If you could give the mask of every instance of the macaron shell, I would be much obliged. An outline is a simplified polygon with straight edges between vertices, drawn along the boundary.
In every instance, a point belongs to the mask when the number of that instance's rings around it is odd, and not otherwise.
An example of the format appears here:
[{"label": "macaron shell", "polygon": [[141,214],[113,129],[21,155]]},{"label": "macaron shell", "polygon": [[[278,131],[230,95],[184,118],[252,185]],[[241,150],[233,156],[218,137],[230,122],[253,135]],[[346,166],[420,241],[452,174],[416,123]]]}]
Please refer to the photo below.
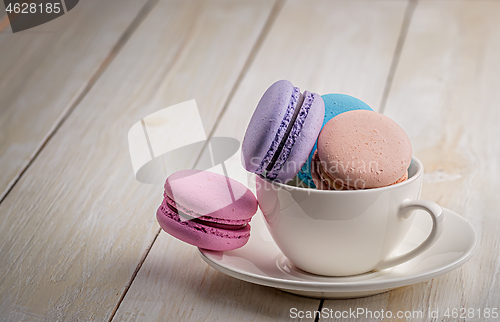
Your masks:
[{"label": "macaron shell", "polygon": [[250,234],[250,226],[248,223],[245,227],[238,230],[227,230],[203,225],[189,220],[181,221],[179,215],[170,210],[163,202],[157,211],[157,220],[163,230],[174,237],[179,239],[194,246],[206,249],[221,251],[236,249],[245,245],[248,241]]},{"label": "macaron shell", "polygon": [[181,206],[193,216],[206,216],[226,220],[248,220],[256,213],[258,206],[257,200],[251,191],[241,183],[235,180],[213,172],[197,170],[183,170],[170,175],[167,179],[165,185],[165,194],[177,204]]},{"label": "macaron shell", "polygon": [[[331,184],[328,180],[324,180],[322,176],[318,173],[317,169],[319,160],[317,151],[313,157],[311,170],[312,178],[318,190],[356,190],[356,187],[348,187],[338,183],[340,181],[333,181]],[[408,171],[405,171],[404,175],[399,179],[395,182],[389,185],[389,186],[397,184],[407,180],[408,178]]]},{"label": "macaron shell", "polygon": [[330,185],[323,181],[317,171],[318,162],[319,162],[317,155],[317,152],[315,152],[312,159],[311,164],[311,170],[310,168],[311,175],[314,185],[315,188],[319,190],[335,190],[335,187],[331,187]]},{"label": "macaron shell", "polygon": [[406,171],[404,175],[402,176],[404,177],[402,177],[395,182],[390,185],[392,185],[400,183],[406,181],[408,178],[408,171]]},{"label": "macaron shell", "polygon": [[260,100],[256,108],[248,125],[242,144],[242,163],[245,169],[250,172],[255,173],[259,167],[262,159],[264,158],[276,137],[276,133],[281,129],[280,133],[284,133],[288,124],[281,124],[288,111],[290,115],[289,104],[295,89],[291,82],[284,80],[280,80],[271,85],[266,91]]},{"label": "macaron shell", "polygon": [[412,152],[410,140],[402,128],[387,116],[372,111],[360,110],[355,110],[340,114],[331,120],[325,125],[318,138],[318,156],[320,160],[324,161],[331,177],[342,180],[345,184],[352,185],[357,182],[356,187],[362,182],[364,188],[382,187],[394,183],[404,175],[411,161]]},{"label": "macaron shell", "polygon": [[[324,117],[321,128],[325,126],[327,122],[336,116],[345,112],[353,110],[372,110],[366,103],[354,97],[343,94],[327,94],[320,96],[324,102]],[[311,170],[311,163],[312,157],[317,148],[317,140],[315,143],[308,157],[306,162],[298,174],[299,179],[310,187],[315,188],[316,187],[312,179]]]},{"label": "macaron shell", "polygon": [[313,100],[308,110],[307,114],[299,114],[296,120],[296,123],[302,123],[299,131],[290,133],[290,136],[294,136],[295,139],[290,151],[287,159],[276,179],[277,181],[286,183],[295,177],[305,163],[315,143],[320,132],[325,110],[323,101],[320,95],[311,92]]}]

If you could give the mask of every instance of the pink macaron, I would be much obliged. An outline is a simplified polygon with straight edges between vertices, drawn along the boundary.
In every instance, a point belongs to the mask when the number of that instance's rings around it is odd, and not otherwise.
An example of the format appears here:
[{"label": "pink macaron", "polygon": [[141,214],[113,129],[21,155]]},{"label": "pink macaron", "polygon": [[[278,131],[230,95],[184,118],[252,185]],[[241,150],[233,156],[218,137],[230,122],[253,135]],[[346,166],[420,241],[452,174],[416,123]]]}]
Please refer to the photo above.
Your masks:
[{"label": "pink macaron", "polygon": [[183,170],[170,175],[167,179],[165,185],[164,199],[157,211],[157,220],[164,231],[177,238],[192,245],[206,249],[221,251],[239,248],[246,244],[250,235],[250,220],[257,210],[258,205],[255,197],[251,191],[242,184],[235,180],[212,172],[196,170]]},{"label": "pink macaron", "polygon": [[324,190],[361,189],[368,189],[382,187],[398,183],[407,179],[407,170],[411,162],[412,152],[410,140],[402,128],[395,122],[385,115],[373,111],[361,110],[356,110],[343,113],[330,120],[323,128],[318,139],[318,149],[313,158],[311,169],[314,181],[317,187]]}]

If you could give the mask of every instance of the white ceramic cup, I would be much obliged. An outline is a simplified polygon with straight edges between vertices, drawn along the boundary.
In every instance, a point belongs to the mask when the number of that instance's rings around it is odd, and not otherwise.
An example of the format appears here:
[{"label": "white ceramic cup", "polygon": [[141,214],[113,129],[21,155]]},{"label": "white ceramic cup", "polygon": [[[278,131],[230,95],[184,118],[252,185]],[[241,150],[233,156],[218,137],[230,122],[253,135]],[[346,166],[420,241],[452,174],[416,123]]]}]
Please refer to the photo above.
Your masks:
[{"label": "white ceramic cup", "polygon": [[[409,170],[409,179],[401,183],[386,187],[362,190],[330,191],[302,188],[268,181],[259,177],[256,178],[257,197],[269,231],[280,250],[298,268],[311,273],[330,276],[344,276],[355,275],[375,270],[382,270],[405,262],[419,255],[436,242],[442,232],[444,223],[444,213],[439,205],[431,201],[419,200],[423,177],[423,165],[417,158],[413,157]],[[429,214],[433,222],[432,231],[424,242],[408,253],[391,257],[391,253],[401,244],[413,221],[415,209],[422,209]]]}]

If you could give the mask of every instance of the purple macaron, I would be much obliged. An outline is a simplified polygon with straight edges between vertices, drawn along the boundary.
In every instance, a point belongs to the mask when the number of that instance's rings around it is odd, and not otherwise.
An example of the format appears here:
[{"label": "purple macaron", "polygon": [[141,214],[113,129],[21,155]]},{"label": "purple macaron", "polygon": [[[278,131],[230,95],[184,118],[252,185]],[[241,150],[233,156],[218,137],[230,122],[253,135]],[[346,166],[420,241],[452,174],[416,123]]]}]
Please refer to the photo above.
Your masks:
[{"label": "purple macaron", "polygon": [[294,86],[288,80],[280,80],[271,85],[264,94],[259,102],[247,128],[242,145],[242,162],[245,169],[267,179],[286,183],[295,177],[305,162],[315,143],[321,129],[325,111],[323,101],[320,95],[305,90],[302,94],[299,88]]},{"label": "purple macaron", "polygon": [[250,236],[250,220],[257,210],[258,205],[255,197],[249,189],[237,181],[221,175],[207,171],[193,170],[183,170],[170,175],[167,179],[165,185],[164,199],[157,211],[157,219],[162,229],[171,235],[183,241],[198,247],[211,250],[224,251],[239,248],[246,244]]}]

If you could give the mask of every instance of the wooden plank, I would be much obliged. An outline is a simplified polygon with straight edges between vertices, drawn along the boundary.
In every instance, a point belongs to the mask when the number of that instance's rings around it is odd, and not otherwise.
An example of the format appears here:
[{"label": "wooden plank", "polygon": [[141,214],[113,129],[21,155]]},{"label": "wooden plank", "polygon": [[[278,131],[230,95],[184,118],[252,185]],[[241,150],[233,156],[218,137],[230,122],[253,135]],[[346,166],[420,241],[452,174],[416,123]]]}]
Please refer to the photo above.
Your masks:
[{"label": "wooden plank", "polygon": [[[5,194],[47,139],[53,129],[87,86],[92,85],[93,77],[108,61],[112,50],[146,2],[146,0],[136,1],[130,0],[122,1],[118,0],[106,1],[90,0],[81,2],[74,10],[50,22],[22,32],[12,33],[9,25],[0,35],[0,118],[0,193],[0,201]],[[115,14],[118,7],[121,13]]]},{"label": "wooden plank", "polygon": [[[380,102],[407,3],[390,1],[333,2],[329,1],[288,1],[280,12],[253,63],[222,117],[214,135],[231,137],[242,140],[246,126],[261,95],[270,84],[279,79],[290,79],[295,85],[323,93],[333,90],[359,96],[376,108]],[[196,249],[186,245],[161,232],[147,257],[116,315],[115,321],[155,321],[172,320],[180,316],[182,320],[209,321],[217,320],[260,321],[290,320],[290,310],[293,306],[299,310],[317,310],[320,301],[295,296],[272,289],[232,279],[206,266],[198,256]],[[247,182],[247,174],[241,166],[239,151],[225,163],[230,176],[242,182]]]},{"label": "wooden plank", "polygon": [[[500,98],[500,64],[498,60],[500,53],[500,3],[491,1],[421,1],[417,6],[402,53],[388,101],[385,113],[401,125],[409,135],[413,145],[414,153],[424,164],[425,174],[422,198],[433,200],[463,216],[472,223],[479,235],[479,244],[477,252],[469,262],[459,269],[430,281],[402,288],[372,298],[346,301],[326,301],[324,306],[344,309],[362,307],[372,310],[399,311],[411,310],[422,311],[425,317],[419,321],[459,320],[444,316],[447,309],[475,309],[474,316],[467,316],[459,321],[478,321],[497,320],[478,316],[478,310],[500,307],[500,260],[498,256],[500,221],[498,210],[500,203],[497,194],[499,183],[500,146],[497,139],[500,135],[498,102]],[[439,310],[439,319],[433,319],[428,317],[429,310]]]},{"label": "wooden plank", "polygon": [[155,211],[162,197],[161,187],[142,184],[135,180],[132,170],[127,140],[127,132],[132,125],[146,115],[170,105],[191,99],[197,99],[205,126],[209,131],[227,98],[272,7],[267,1],[173,1],[159,1],[85,97],[44,148],[0,206],[0,316],[6,321],[18,321],[34,319],[74,321],[79,320],[103,321],[109,318],[138,265],[158,231]]}]

